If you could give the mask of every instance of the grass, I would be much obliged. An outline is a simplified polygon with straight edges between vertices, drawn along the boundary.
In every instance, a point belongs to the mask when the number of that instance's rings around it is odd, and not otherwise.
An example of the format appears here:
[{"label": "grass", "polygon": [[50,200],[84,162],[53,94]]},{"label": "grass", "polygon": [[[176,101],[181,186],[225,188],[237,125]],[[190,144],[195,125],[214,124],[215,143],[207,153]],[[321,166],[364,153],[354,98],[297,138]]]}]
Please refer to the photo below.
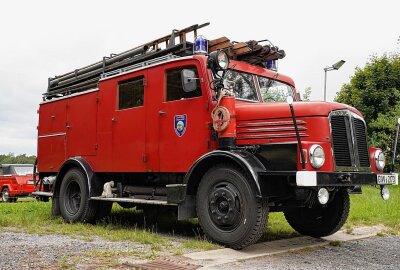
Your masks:
[{"label": "grass", "polygon": [[[142,213],[133,209],[126,210],[115,204],[111,216],[96,225],[86,224],[73,224],[65,223],[61,217],[51,217],[51,202],[46,203],[29,200],[21,200],[16,203],[0,203],[0,231],[11,230],[30,233],[47,234],[61,234],[79,238],[85,241],[93,241],[96,236],[113,241],[129,240],[144,244],[149,244],[153,255],[164,249],[170,250],[174,254],[181,254],[186,250],[199,251],[217,248],[219,246],[206,241],[196,219],[183,222],[170,222],[165,224],[151,225],[146,225]],[[354,226],[381,224],[385,225],[388,229],[387,233],[400,234],[400,186],[390,187],[391,197],[388,201],[383,201],[380,196],[380,190],[373,187],[364,187],[362,195],[351,195],[351,212],[345,227],[349,233]],[[270,213],[268,226],[261,241],[268,241],[293,237],[298,235],[287,223],[282,213]]]},{"label": "grass", "polygon": [[400,186],[389,186],[390,194],[390,199],[387,201],[382,200],[380,194],[380,189],[372,187],[363,188],[363,195],[351,195],[351,204],[352,205],[349,218],[347,224],[351,226],[382,224],[388,227],[391,232],[396,234],[400,233]]}]

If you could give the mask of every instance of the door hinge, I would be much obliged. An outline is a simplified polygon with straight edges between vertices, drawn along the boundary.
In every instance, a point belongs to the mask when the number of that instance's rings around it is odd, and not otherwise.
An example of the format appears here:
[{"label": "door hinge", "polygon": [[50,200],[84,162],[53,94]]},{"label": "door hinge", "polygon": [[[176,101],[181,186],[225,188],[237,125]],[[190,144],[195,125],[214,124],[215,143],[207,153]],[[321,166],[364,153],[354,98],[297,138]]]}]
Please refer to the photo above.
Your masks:
[{"label": "door hinge", "polygon": [[143,86],[147,86],[147,80],[143,79]]},{"label": "door hinge", "polygon": [[145,154],[143,154],[142,158],[144,163],[148,162],[147,161],[147,155]]}]

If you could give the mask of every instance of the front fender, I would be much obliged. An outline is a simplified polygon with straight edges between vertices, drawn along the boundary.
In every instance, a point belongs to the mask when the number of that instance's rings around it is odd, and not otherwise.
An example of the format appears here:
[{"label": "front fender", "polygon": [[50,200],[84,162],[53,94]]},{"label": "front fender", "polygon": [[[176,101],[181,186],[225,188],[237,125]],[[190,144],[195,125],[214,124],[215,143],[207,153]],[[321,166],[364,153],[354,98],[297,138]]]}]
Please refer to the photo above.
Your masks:
[{"label": "front fender", "polygon": [[186,175],[184,179],[184,184],[186,184],[187,190],[187,195],[196,195],[198,185],[202,177],[208,169],[218,164],[223,163],[229,163],[234,164],[240,167],[249,177],[250,184],[253,186],[257,197],[261,197],[262,195],[260,186],[258,173],[267,171],[264,166],[254,155],[249,152],[245,150],[235,150],[229,151],[219,150],[215,150],[204,155],[198,159],[190,169]]}]

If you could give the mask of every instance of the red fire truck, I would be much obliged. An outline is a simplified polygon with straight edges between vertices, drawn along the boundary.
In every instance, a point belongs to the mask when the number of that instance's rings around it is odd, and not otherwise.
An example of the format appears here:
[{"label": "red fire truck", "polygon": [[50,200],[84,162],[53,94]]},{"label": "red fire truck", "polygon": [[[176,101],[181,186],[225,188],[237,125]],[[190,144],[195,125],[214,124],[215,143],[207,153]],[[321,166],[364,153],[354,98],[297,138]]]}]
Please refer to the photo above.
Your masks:
[{"label": "red fire truck", "polygon": [[[350,205],[349,193],[360,193],[363,185],[381,186],[381,196],[388,200],[389,192],[386,185],[398,184],[397,173],[383,173],[385,158],[381,150],[367,145],[367,128],[361,113],[355,108],[335,102],[301,102],[292,79],[274,70],[274,61],[285,56],[284,52],[267,41],[232,42],[225,37],[208,41],[197,35],[197,30],[207,24],[189,27],[120,54],[113,54],[92,65],[49,79],[49,85],[39,109],[37,177],[35,181],[41,192],[35,192],[36,196],[52,196],[52,213],[61,216],[68,222],[91,222],[110,213],[112,203],[130,204],[145,209],[165,207],[175,209],[179,220],[197,217],[207,237],[213,241],[235,249],[240,249],[257,241],[265,230],[269,212],[281,211],[294,229],[302,234],[318,237],[330,235],[340,229],[347,219]],[[188,42],[185,35],[194,31],[195,43]]]}]

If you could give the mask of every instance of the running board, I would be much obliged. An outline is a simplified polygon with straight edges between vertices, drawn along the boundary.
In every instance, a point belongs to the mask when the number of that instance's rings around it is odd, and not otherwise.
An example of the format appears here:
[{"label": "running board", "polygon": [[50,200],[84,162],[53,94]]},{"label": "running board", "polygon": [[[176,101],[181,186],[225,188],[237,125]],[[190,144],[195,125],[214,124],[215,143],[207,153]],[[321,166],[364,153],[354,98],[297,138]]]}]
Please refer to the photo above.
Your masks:
[{"label": "running board", "polygon": [[51,192],[46,192],[36,191],[38,192],[34,192],[33,191],[32,196],[37,196],[48,197],[52,197],[53,195],[53,193]]},{"label": "running board", "polygon": [[177,204],[175,203],[168,203],[167,201],[163,200],[157,200],[145,199],[125,198],[114,198],[96,197],[91,197],[90,200],[104,201],[119,202],[131,203],[138,204],[160,205],[171,206],[177,206]]}]

